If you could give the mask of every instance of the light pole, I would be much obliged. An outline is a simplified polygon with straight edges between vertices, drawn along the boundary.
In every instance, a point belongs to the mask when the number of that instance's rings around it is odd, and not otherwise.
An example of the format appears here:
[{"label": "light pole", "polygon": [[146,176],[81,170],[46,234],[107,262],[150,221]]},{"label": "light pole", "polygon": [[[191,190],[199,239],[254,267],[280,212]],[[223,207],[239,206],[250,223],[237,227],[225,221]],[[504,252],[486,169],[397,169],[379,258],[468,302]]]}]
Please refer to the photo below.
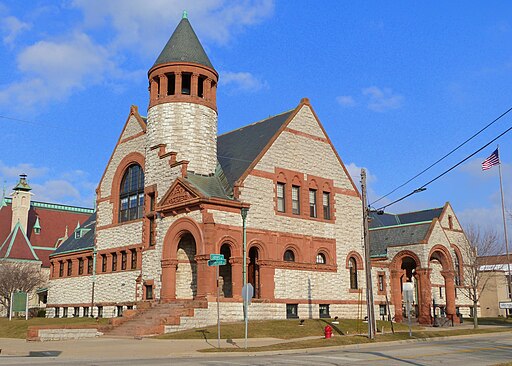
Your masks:
[{"label": "light pole", "polygon": [[[247,258],[246,251],[247,253],[246,232],[246,220],[249,209],[245,207],[241,207],[241,212],[243,227],[243,288],[246,288],[247,282],[247,274],[246,272],[247,264],[246,262]],[[248,317],[247,313],[248,307],[246,296],[243,296],[243,308],[245,328],[245,347],[247,350],[247,339],[248,321]]]}]

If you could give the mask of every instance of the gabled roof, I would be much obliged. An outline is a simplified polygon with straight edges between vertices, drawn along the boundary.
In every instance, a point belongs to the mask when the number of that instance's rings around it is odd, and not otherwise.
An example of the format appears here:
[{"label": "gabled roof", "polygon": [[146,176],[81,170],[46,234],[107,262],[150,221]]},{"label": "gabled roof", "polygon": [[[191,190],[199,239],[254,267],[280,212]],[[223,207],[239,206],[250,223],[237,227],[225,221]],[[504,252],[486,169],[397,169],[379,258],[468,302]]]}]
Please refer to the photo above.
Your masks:
[{"label": "gabled roof", "polygon": [[96,213],[94,213],[78,228],[70,235],[68,239],[63,242],[50,256],[52,257],[60,254],[79,251],[93,249],[94,247],[94,239],[96,220]]},{"label": "gabled roof", "polygon": [[14,227],[11,233],[7,237],[0,248],[0,259],[24,260],[35,261],[39,261],[39,259],[31,245],[29,240],[18,222]]},{"label": "gabled roof", "polygon": [[369,231],[370,239],[370,256],[386,256],[388,246],[397,246],[415,244],[423,242],[428,234],[431,225],[431,221],[426,223],[397,225],[393,226],[373,229]]},{"label": "gabled roof", "polygon": [[439,207],[441,208],[436,208],[424,210],[405,213],[400,214],[396,214],[384,213],[383,215],[379,215],[375,212],[370,212],[371,219],[370,224],[370,228],[374,228],[397,225],[406,224],[417,223],[422,222],[431,221],[435,218],[439,218],[443,211],[444,207]]},{"label": "gabled roof", "polygon": [[[82,223],[93,213],[93,209],[73,206],[32,201],[28,215],[27,230],[25,234],[37,256],[42,262],[42,267],[50,267],[49,256],[52,253],[59,241],[62,241],[66,234],[66,230],[72,231],[78,222]],[[12,208],[10,198],[6,198],[5,201],[7,205],[0,208],[0,244],[3,243],[11,232]],[[35,231],[34,227],[39,220],[40,231],[38,235]]]},{"label": "gabled roof", "polygon": [[232,199],[232,190],[228,183],[222,170],[222,167],[218,163],[215,174],[211,176],[207,176],[189,173],[186,179],[206,197],[214,197],[226,199]]},{"label": "gabled roof", "polygon": [[214,69],[196,34],[187,18],[184,17],[180,22],[162,51],[153,66],[174,62],[189,62],[199,64]]},{"label": "gabled roof", "polygon": [[244,173],[255,160],[272,138],[289,118],[295,110],[294,109],[263,120],[224,134],[218,136],[217,143],[217,151],[218,159],[228,183],[232,188],[235,183]]}]

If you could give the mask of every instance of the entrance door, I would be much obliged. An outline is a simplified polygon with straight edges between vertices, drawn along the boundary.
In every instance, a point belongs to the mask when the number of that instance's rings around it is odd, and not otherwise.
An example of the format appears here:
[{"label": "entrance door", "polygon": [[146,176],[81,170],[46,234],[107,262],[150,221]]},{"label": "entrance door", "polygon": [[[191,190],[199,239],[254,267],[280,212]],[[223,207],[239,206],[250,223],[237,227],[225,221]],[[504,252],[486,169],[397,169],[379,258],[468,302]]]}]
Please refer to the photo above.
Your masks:
[{"label": "entrance door", "polygon": [[231,250],[229,244],[225,244],[221,246],[220,254],[223,254],[226,261],[226,265],[220,266],[219,270],[219,274],[222,278],[223,284],[222,283],[221,293],[224,297],[228,298],[232,298],[232,268],[230,262],[229,262],[231,254]]},{"label": "entrance door", "polygon": [[196,251],[196,244],[192,234],[186,234],[182,236],[178,245],[177,254],[178,264],[176,274],[176,297],[182,299],[191,299],[195,297],[197,292],[197,267],[195,259]]}]

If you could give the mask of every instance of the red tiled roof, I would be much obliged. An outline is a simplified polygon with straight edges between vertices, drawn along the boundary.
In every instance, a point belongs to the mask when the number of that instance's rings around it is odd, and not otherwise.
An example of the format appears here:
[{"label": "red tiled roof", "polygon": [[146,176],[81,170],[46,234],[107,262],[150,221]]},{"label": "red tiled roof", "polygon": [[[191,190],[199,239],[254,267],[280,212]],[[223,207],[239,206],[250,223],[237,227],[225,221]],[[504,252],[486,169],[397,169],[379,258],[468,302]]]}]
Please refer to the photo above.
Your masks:
[{"label": "red tiled roof", "polygon": [[[37,255],[42,262],[43,267],[49,267],[49,256],[54,250],[37,249],[40,248],[47,248],[54,249],[58,239],[64,237],[67,226],[69,234],[72,234],[78,223],[82,224],[91,214],[91,210],[69,210],[70,206],[55,205],[33,202],[29,211],[28,220],[27,236]],[[10,203],[0,209],[0,246],[10,234],[12,215],[12,208]],[[38,217],[41,228],[40,233],[36,234],[33,229],[35,222]]]},{"label": "red tiled roof", "polygon": [[39,259],[33,250],[28,239],[24,234],[19,224],[17,224],[12,232],[8,236],[0,248],[0,258],[12,259],[33,260],[39,260]]}]

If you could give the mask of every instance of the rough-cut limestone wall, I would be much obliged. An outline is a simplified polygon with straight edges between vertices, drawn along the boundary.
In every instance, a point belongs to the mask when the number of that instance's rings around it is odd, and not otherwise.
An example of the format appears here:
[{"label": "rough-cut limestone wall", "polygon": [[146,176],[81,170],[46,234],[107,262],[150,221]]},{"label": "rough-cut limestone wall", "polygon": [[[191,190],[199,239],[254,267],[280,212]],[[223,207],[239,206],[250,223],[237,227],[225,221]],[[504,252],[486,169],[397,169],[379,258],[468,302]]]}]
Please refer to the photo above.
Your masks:
[{"label": "rough-cut limestone wall", "polygon": [[[142,135],[142,136],[129,140],[118,145],[115,149],[113,154],[109,165],[107,165],[105,173],[103,179],[100,184],[100,198],[104,198],[110,196],[111,192],[112,185],[112,181],[115,174],[117,168],[119,164],[124,157],[130,153],[135,152],[140,153],[143,157],[145,154],[145,141],[146,135]],[[101,216],[101,214],[98,209],[98,215]]]},{"label": "rough-cut limestone wall", "polygon": [[445,228],[449,228],[449,216],[453,217],[452,218],[453,229],[456,230],[463,230],[463,229],[460,225],[453,210],[450,205],[447,205],[443,216],[441,222],[442,227]]},{"label": "rough-cut limestone wall", "polygon": [[179,244],[177,253],[178,265],[176,273],[176,297],[182,299],[191,299],[196,295],[197,289],[197,267],[194,258],[196,254],[196,246],[193,240],[187,240],[186,238]]},{"label": "rough-cut limestone wall", "polygon": [[[161,276],[162,270],[161,265],[163,247],[165,237],[171,225],[178,219],[187,217],[195,221],[199,224],[202,222],[202,214],[198,211],[191,211],[193,212],[171,216],[167,216],[161,219],[157,219],[156,232],[156,243],[154,249],[150,250],[146,250],[142,252],[142,277],[143,281],[150,280],[154,280],[154,294],[155,298],[160,298],[161,280]],[[142,285],[139,294],[138,293],[139,299],[142,298]]]},{"label": "rough-cut limestone wall", "polygon": [[326,137],[320,126],[317,122],[311,109],[309,106],[303,106],[292,121],[289,123],[288,128],[309,134],[318,137],[324,138]]},{"label": "rough-cut limestone wall", "polygon": [[[314,298],[338,300],[358,300],[358,294],[349,292],[349,275],[346,266],[346,258],[350,251],[362,252],[362,214],[361,201],[358,197],[335,193],[333,202],[336,224],[299,218],[292,218],[275,214],[275,189],[273,180],[253,175],[249,175],[245,180],[240,197],[242,201],[252,203],[247,219],[248,229],[271,229],[281,232],[333,239],[336,239],[336,260],[338,267],[337,273],[330,272],[326,273],[307,271],[277,269],[275,277],[275,297],[282,299],[308,299],[308,280]],[[308,174],[333,180],[336,189],[354,190],[351,182],[335,154],[330,144],[284,130],[254,168],[274,175],[276,167],[304,173],[307,181]],[[326,138],[308,106],[304,106],[287,127],[317,137]],[[240,226],[240,219],[234,216],[228,218],[226,214],[214,213],[214,217],[228,220]],[[365,287],[364,270],[359,272],[359,285]],[[307,194],[307,185],[303,189],[303,194]]]},{"label": "rough-cut limestone wall", "polygon": [[142,221],[136,221],[138,222],[127,223],[110,228],[97,231],[97,249],[101,250],[120,247],[134,244],[141,243],[142,239]]},{"label": "rough-cut limestone wall", "polygon": [[198,104],[190,103],[166,103],[151,107],[148,111],[148,122],[147,131],[150,143],[154,143],[154,145],[161,143],[167,144],[166,150],[178,152],[178,160],[189,160],[189,169],[199,174],[209,174],[214,172],[217,164],[217,113],[210,108]]},{"label": "rough-cut limestone wall", "polygon": [[[136,279],[139,275],[141,271],[136,270],[134,271],[128,271],[105,274],[97,274],[95,288],[95,303],[110,302],[128,302],[135,301],[135,291]],[[48,303],[53,304],[83,304],[87,306],[91,303],[92,297],[92,276],[78,276],[80,277],[61,278],[50,280],[48,295]]]},{"label": "rough-cut limestone wall", "polygon": [[143,130],[136,118],[136,117],[132,115],[129,119],[121,136],[121,140],[131,137],[142,132],[143,132]]}]

